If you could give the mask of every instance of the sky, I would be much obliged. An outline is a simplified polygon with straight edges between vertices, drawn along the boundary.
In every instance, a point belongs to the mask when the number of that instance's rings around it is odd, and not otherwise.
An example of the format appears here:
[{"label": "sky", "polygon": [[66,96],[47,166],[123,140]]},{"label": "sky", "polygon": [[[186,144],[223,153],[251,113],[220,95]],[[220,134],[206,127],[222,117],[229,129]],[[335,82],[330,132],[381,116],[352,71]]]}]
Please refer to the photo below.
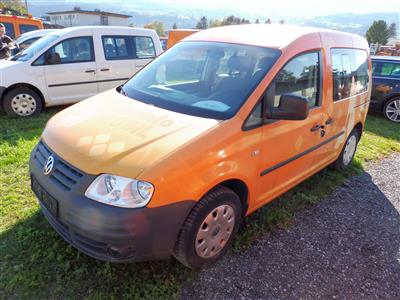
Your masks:
[{"label": "sky", "polygon": [[[261,13],[264,11],[278,15],[291,16],[309,17],[334,14],[343,13],[358,13],[389,12],[399,12],[400,19],[400,0],[320,0],[230,0],[142,0],[137,1],[127,0],[115,0],[112,2],[121,2],[123,3],[132,2],[136,5],[141,2],[146,3],[150,2],[155,3],[166,4],[170,6],[179,6],[183,8],[189,8],[206,10],[209,9],[217,10],[230,8],[236,10],[244,11],[248,13]],[[94,0],[87,0],[93,2],[97,2]]]}]

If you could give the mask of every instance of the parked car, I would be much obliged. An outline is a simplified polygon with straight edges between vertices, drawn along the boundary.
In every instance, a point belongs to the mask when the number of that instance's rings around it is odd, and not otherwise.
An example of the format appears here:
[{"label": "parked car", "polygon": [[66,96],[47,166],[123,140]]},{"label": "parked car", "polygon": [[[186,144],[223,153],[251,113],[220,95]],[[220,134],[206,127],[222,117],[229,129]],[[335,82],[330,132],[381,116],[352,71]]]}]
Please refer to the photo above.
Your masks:
[{"label": "parked car", "polygon": [[24,50],[30,46],[33,43],[42,37],[46,35],[56,31],[56,29],[44,29],[40,30],[36,30],[24,33],[15,40],[15,42],[17,46],[16,48],[12,50],[12,55],[16,55],[19,52]]},{"label": "parked car", "polygon": [[39,113],[44,106],[52,106],[77,102],[119,85],[123,83],[161,52],[161,45],[156,32],[152,30],[126,27],[73,27],[59,30],[43,37],[22,52],[7,60],[0,61],[0,71],[3,75],[0,80],[0,98],[3,109],[9,116],[30,116]]},{"label": "parked car", "polygon": [[18,37],[24,33],[36,30],[43,29],[43,24],[41,20],[34,18],[30,15],[26,16],[20,16],[8,15],[0,14],[0,23],[3,23],[5,26],[7,35],[14,39],[14,38]]},{"label": "parked car", "polygon": [[389,120],[400,124],[400,57],[386,56],[372,56],[372,93],[370,106],[370,110],[382,113]]},{"label": "parked car", "polygon": [[56,231],[73,246],[92,257],[107,261],[122,262],[164,258],[173,255],[186,266],[196,268],[211,264],[227,251],[243,218],[330,164],[341,170],[350,165],[362,134],[369,105],[371,66],[367,40],[357,35],[320,29],[282,25],[241,25],[214,28],[191,35],[158,57],[123,85],[70,107],[55,115],[47,124],[40,141],[33,151],[30,160],[32,188],[39,200],[43,214]]}]

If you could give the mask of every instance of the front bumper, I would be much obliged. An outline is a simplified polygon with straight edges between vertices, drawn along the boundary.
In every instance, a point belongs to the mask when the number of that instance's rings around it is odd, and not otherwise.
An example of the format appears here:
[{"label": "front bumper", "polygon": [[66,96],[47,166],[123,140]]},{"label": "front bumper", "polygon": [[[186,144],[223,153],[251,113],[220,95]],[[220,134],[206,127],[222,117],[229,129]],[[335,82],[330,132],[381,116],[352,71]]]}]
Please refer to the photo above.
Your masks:
[{"label": "front bumper", "polygon": [[[83,195],[87,188],[96,176],[86,174],[60,158],[47,146],[41,141],[32,152],[30,160],[30,167],[33,189],[40,200],[51,198],[56,202],[56,208],[45,205],[43,201],[39,201],[44,215],[55,230],[68,242],[73,246],[84,253],[97,259],[114,262],[140,261],[164,258],[171,255],[180,229],[186,217],[194,205],[194,201],[183,201],[160,207],[132,209],[109,206],[87,198]],[[43,166],[46,159],[51,155],[55,158],[55,165],[53,171],[47,176],[43,174]]]}]

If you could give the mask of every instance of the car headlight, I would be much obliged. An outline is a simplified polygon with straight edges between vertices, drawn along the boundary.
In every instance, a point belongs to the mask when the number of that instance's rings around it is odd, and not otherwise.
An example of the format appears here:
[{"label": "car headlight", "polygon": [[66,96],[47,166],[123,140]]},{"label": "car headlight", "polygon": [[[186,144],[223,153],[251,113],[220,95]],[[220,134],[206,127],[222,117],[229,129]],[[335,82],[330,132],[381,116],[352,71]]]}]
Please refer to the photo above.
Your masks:
[{"label": "car headlight", "polygon": [[114,206],[132,208],[138,208],[146,206],[151,199],[154,191],[154,186],[150,183],[144,181],[140,181],[124,177],[108,174],[102,174],[95,179],[85,192],[85,196],[96,201]]}]

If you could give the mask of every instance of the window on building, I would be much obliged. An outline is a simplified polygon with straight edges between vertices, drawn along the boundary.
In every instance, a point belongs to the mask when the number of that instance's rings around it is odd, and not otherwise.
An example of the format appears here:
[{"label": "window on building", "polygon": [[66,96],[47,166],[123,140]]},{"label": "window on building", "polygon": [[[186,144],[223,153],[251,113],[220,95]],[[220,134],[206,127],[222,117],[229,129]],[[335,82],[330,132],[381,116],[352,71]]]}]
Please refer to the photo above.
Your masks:
[{"label": "window on building", "polygon": [[363,50],[353,49],[341,49],[337,48],[331,50],[333,74],[333,99],[336,101],[350,97],[359,94],[368,90],[369,79],[368,68],[367,52]]},{"label": "window on building", "polygon": [[103,26],[108,26],[109,24],[108,20],[108,16],[100,16],[100,24]]}]

